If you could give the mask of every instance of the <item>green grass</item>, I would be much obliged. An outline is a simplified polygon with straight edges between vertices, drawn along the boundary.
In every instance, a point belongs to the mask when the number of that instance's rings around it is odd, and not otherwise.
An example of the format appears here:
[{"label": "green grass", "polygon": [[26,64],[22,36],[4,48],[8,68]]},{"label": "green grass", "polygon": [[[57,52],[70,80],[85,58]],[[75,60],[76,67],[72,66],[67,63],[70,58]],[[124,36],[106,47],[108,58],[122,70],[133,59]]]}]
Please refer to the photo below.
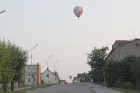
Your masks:
[{"label": "green grass", "polygon": [[[8,93],[25,93],[27,91],[23,89],[24,90],[19,90],[11,91],[5,92]],[[4,93],[6,93],[2,91],[2,89],[0,89],[0,93]]]},{"label": "green grass", "polygon": [[[40,84],[42,85],[37,85],[33,86],[30,88],[25,88],[28,86],[21,87],[24,89],[11,91],[6,92],[7,93],[24,93],[28,90],[33,90],[39,88],[45,88],[51,86],[46,84]],[[0,93],[4,93],[6,93],[4,92],[3,92],[1,88],[0,89]],[[30,87],[30,86],[29,85],[29,87]]]},{"label": "green grass", "polygon": [[51,86],[47,84],[42,84],[40,85],[32,86],[31,89],[44,88]]},{"label": "green grass", "polygon": [[112,88],[112,89],[120,91],[126,93],[140,93],[140,91],[130,90],[123,89],[119,88]]}]

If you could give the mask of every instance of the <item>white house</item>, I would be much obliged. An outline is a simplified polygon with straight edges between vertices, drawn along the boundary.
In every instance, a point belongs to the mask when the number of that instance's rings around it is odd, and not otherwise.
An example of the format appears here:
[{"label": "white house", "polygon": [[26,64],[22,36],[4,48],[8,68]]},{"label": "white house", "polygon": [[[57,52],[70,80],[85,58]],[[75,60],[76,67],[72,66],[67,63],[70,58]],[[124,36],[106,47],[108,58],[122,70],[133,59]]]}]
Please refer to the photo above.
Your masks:
[{"label": "white house", "polygon": [[59,82],[59,78],[57,72],[54,73],[49,70],[49,68],[47,68],[41,75],[42,81],[46,84],[58,84]]}]

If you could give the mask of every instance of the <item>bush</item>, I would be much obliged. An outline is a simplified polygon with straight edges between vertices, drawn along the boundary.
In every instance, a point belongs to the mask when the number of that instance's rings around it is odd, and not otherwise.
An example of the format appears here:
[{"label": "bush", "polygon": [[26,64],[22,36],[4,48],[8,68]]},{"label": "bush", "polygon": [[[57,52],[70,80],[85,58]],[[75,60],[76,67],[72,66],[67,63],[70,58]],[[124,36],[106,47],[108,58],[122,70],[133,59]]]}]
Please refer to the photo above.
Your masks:
[{"label": "bush", "polygon": [[140,90],[140,80],[136,82],[137,83],[133,85],[134,87],[134,89],[139,90]]},{"label": "bush", "polygon": [[132,89],[132,84],[129,82],[125,82],[123,86],[123,88],[130,90]]},{"label": "bush", "polygon": [[123,86],[123,82],[119,80],[116,80],[115,83],[115,87],[122,88]]}]

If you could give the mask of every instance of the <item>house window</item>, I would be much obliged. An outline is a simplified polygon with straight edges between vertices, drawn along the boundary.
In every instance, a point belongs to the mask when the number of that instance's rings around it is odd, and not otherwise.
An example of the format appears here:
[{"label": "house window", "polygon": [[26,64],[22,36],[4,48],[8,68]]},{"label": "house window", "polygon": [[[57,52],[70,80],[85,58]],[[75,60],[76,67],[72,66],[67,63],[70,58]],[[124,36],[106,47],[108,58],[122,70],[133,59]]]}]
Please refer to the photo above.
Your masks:
[{"label": "house window", "polygon": [[28,82],[30,82],[30,78],[29,77]]},{"label": "house window", "polygon": [[49,77],[49,74],[45,75],[48,77]]},{"label": "house window", "polygon": [[35,65],[34,68],[35,69],[37,69]]},{"label": "house window", "polygon": [[135,43],[136,47],[140,47],[140,43],[136,43],[136,45]]},{"label": "house window", "polygon": [[136,47],[138,47],[138,43],[136,43]]}]

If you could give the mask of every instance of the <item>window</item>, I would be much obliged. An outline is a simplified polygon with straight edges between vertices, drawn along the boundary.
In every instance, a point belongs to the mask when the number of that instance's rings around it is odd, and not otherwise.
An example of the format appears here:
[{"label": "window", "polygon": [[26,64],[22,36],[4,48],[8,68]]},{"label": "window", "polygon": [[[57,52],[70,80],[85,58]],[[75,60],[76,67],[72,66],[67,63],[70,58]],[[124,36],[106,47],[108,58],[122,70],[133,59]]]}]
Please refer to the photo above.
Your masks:
[{"label": "window", "polygon": [[28,82],[30,82],[30,78],[29,77]]},{"label": "window", "polygon": [[136,47],[138,47],[138,43],[136,43]]},{"label": "window", "polygon": [[45,75],[48,77],[49,77],[49,74]]},{"label": "window", "polygon": [[140,47],[140,43],[136,43],[136,45],[135,43],[136,47]]},{"label": "window", "polygon": [[36,65],[35,67],[34,65],[34,69],[37,69]]}]

